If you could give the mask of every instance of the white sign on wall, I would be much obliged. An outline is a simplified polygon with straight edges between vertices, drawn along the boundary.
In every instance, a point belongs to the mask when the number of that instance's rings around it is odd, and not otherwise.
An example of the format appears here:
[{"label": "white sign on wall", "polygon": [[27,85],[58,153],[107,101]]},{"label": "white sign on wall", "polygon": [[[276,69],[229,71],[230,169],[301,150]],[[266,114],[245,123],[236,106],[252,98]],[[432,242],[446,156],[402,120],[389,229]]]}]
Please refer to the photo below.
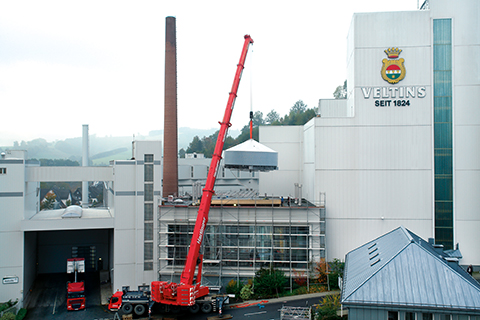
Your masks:
[{"label": "white sign on wall", "polygon": [[3,276],[2,283],[5,284],[17,284],[19,282],[19,278],[16,276],[5,276],[4,278]]}]

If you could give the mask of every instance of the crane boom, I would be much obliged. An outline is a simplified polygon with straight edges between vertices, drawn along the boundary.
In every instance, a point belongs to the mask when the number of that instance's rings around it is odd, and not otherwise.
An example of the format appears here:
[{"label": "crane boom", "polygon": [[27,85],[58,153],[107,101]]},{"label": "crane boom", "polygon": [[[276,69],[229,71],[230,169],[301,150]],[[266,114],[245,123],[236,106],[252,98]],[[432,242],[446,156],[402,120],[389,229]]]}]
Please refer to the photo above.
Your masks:
[{"label": "crane boom", "polygon": [[[136,291],[130,291],[129,286],[125,286],[122,290],[116,292],[109,301],[109,310],[117,310],[121,308],[126,315],[133,311],[138,315],[143,314],[147,307],[151,313],[152,306],[156,303],[163,305],[168,311],[170,307],[189,307],[191,312],[198,312],[199,308],[205,313],[211,312],[219,297],[212,298],[209,294],[209,287],[201,285],[201,272],[203,260],[203,256],[200,252],[208,219],[211,202],[214,191],[214,187],[223,148],[228,129],[231,125],[230,120],[234,105],[249,46],[253,41],[249,35],[245,35],[245,40],[226,108],[223,120],[219,122],[221,126],[212,158],[206,182],[198,212],[193,234],[186,261],[179,284],[167,281],[151,281],[151,291],[145,291],[143,287]],[[197,275],[194,280],[194,275],[198,265]]]},{"label": "crane boom", "polygon": [[[182,271],[180,282],[185,285],[192,285],[194,279],[194,275],[198,259],[203,260],[200,256],[200,250],[208,220],[209,211],[211,203],[211,199],[214,193],[214,186],[220,162],[225,140],[228,130],[231,125],[230,121],[235,101],[249,46],[253,41],[249,35],[245,35],[245,40],[233,83],[227,104],[223,120],[220,124],[221,126],[217,139],[208,174],[205,187],[203,190],[201,201],[199,208],[192,238],[183,272]],[[201,269],[199,267],[198,274],[200,278]]]}]

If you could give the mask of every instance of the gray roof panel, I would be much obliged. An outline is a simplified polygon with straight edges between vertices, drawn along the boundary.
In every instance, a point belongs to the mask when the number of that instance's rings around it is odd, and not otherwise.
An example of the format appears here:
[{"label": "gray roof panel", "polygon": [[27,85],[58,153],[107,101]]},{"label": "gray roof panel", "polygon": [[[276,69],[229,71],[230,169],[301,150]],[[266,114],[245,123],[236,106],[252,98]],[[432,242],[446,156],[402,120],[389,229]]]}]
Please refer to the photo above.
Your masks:
[{"label": "gray roof panel", "polygon": [[[455,262],[449,262],[425,241],[404,228],[400,227],[348,253],[346,258],[344,286],[342,292],[342,303],[346,305],[391,305],[407,307],[439,309],[450,309],[480,312],[480,285]],[[372,266],[370,260],[374,247],[378,247],[380,261]]]}]

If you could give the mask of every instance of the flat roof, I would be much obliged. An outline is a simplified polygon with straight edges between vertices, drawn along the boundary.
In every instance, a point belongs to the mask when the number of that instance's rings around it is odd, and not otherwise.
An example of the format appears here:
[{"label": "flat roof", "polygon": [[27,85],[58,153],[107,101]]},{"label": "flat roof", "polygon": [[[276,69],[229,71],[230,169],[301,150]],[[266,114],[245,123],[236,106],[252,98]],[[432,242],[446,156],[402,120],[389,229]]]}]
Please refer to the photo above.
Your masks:
[{"label": "flat roof", "polygon": [[110,210],[110,208],[103,207],[101,208],[82,208],[81,217],[63,217],[63,216],[67,209],[43,210],[35,214],[29,219],[22,220],[21,225],[21,229],[24,231],[39,231],[58,230],[81,229],[97,229],[114,228],[114,216]]}]

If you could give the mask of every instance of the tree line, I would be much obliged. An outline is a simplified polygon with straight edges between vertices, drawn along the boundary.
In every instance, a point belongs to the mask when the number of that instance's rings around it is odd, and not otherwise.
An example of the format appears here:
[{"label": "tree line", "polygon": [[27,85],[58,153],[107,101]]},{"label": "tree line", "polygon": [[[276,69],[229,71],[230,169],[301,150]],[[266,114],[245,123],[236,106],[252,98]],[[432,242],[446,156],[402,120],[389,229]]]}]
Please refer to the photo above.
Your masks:
[{"label": "tree line", "polygon": [[[253,115],[252,121],[253,125],[252,136],[255,140],[259,141],[259,126],[264,125],[303,125],[317,115],[313,108],[308,108],[306,104],[301,100],[299,100],[290,108],[289,113],[282,117],[273,109],[264,117],[262,112],[256,111]],[[186,153],[202,153],[208,158],[212,157],[214,150],[219,130],[209,136],[205,136],[202,138],[195,136],[190,143],[187,149],[185,151],[183,148],[179,150],[179,157],[184,158]],[[240,134],[235,138],[229,136],[225,139],[224,150],[244,142],[250,139],[250,129],[249,124],[243,127]]]}]

